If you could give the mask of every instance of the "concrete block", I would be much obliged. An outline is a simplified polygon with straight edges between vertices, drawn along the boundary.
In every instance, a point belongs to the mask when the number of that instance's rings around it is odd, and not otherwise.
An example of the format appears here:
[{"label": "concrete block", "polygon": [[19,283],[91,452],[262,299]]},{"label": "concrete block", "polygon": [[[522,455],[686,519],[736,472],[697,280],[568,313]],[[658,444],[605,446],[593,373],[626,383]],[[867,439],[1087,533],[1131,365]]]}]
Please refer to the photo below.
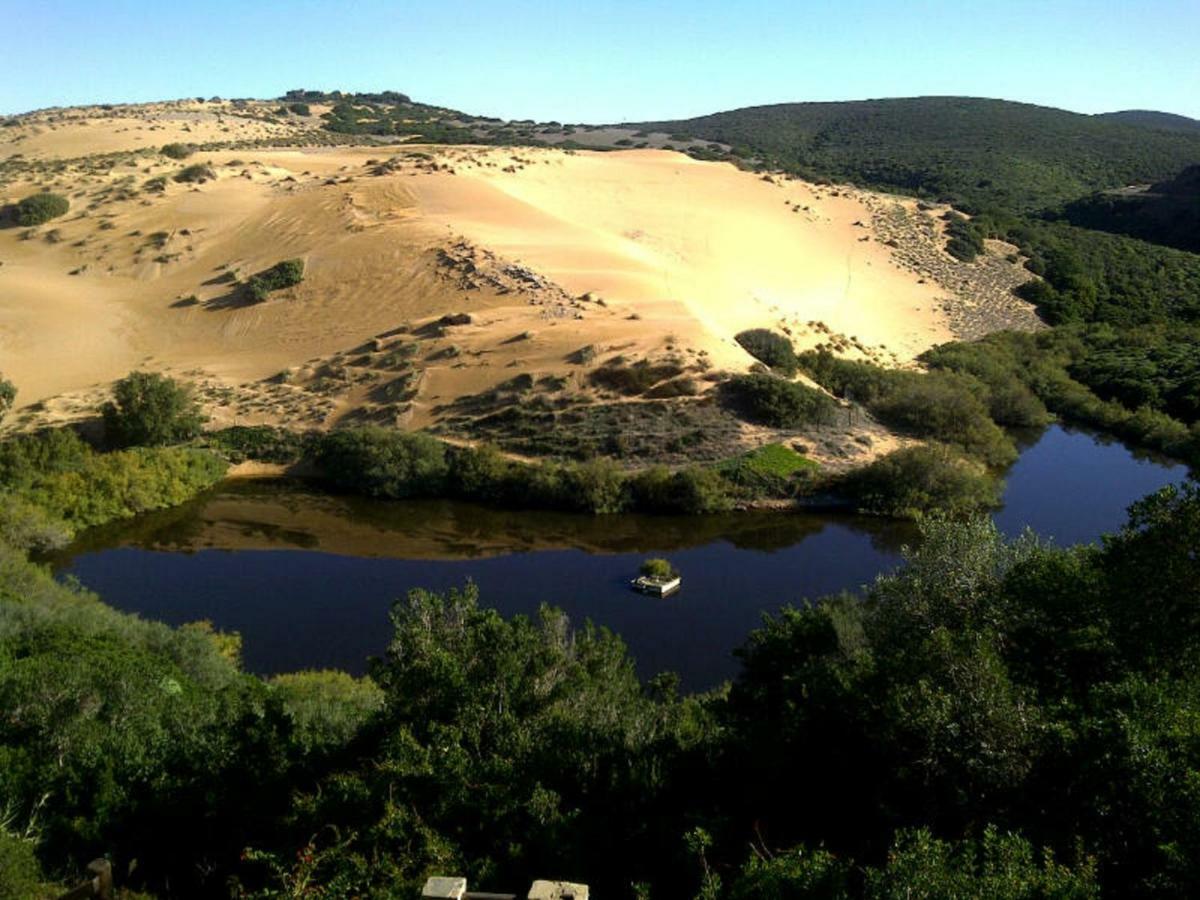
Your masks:
[{"label": "concrete block", "polygon": [[422,900],[462,900],[467,888],[466,879],[461,877],[447,877],[435,876],[427,879],[423,889]]},{"label": "concrete block", "polygon": [[589,890],[587,885],[560,881],[538,880],[533,883],[528,895],[528,900],[588,900]]}]

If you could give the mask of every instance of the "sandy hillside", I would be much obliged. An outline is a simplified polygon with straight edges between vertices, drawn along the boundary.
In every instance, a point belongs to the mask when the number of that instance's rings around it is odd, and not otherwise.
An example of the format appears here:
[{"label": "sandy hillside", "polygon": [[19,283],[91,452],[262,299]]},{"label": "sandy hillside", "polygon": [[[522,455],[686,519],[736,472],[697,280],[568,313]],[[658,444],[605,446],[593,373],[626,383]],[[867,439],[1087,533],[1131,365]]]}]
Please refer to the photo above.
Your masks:
[{"label": "sandy hillside", "polygon": [[[218,423],[280,422],[325,428],[346,421],[380,421],[412,427],[462,419],[498,385],[536,392],[550,405],[604,401],[589,373],[614,358],[663,365],[663,379],[693,378],[706,391],[719,371],[744,371],[754,362],[733,340],[738,331],[763,326],[788,332],[800,348],[823,344],[890,363],[905,363],[930,345],[969,333],[1033,323],[1032,313],[1008,289],[1024,277],[997,252],[972,267],[954,262],[941,251],[939,212],[860,191],[762,176],[664,151],[589,152],[536,149],[395,146],[271,147],[300,141],[320,120],[277,123],[250,111],[189,102],[39,114],[0,131],[0,202],[11,203],[45,188],[70,197],[70,213],[35,229],[0,228],[0,370],[18,385],[26,423],[90,414],[112,381],[136,367],[168,371],[197,380]],[[305,260],[304,283],[251,305],[238,282],[288,257]],[[156,147],[172,141],[219,142],[181,162],[163,157]],[[211,167],[202,183],[177,183],[172,176],[194,163]]]}]

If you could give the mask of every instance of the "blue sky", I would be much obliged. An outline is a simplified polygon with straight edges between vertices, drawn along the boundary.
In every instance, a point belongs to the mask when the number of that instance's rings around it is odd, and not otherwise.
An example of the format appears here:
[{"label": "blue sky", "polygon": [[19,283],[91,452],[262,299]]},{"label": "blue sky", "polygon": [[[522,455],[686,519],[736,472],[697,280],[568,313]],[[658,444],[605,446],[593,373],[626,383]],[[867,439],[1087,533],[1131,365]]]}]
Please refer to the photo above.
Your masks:
[{"label": "blue sky", "polygon": [[1200,118],[1200,0],[942,2],[938,0],[845,0],[825,3],[668,0],[661,2],[451,2],[216,0],[116,2],[112,0],[0,0],[5,75],[0,80],[0,113],[90,102],[127,102],[204,95],[270,97],[295,87],[353,90],[399,89],[418,99],[485,115],[581,122],[674,118],[768,102],[945,94],[1002,97],[1089,112],[1128,108],[1160,109]]}]

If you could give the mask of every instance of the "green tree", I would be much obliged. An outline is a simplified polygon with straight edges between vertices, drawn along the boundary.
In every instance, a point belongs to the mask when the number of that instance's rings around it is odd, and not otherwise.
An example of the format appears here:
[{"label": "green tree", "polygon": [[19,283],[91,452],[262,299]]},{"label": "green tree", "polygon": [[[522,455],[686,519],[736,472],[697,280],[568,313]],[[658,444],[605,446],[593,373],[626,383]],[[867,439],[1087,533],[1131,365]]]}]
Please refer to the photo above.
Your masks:
[{"label": "green tree", "polygon": [[134,372],[115,383],[112,400],[103,407],[103,416],[108,440],[116,446],[158,446],[190,440],[199,434],[205,419],[189,385],[183,384],[170,377],[156,373]]}]

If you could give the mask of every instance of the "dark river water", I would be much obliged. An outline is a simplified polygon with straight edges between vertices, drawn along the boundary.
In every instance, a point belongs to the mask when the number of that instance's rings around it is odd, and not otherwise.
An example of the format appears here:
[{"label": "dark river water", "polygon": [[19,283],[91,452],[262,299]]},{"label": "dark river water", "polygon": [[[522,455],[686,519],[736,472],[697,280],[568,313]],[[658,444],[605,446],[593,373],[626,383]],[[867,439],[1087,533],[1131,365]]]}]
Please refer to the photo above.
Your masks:
[{"label": "dark river water", "polygon": [[[289,482],[229,482],[190,505],[88,532],[54,562],[57,572],[74,576],[113,606],[175,624],[203,619],[243,635],[245,667],[260,674],[330,666],[361,673],[368,656],[382,652],[389,637],[387,606],[413,586],[440,590],[474,580],[484,602],[507,615],[534,612],[542,602],[560,606],[578,623],[588,619],[622,634],[644,676],[668,669],[679,673],[686,688],[706,689],[737,672],[732,652],[767,613],[787,604],[861,586],[899,564],[901,547],[915,538],[911,525],[848,515],[759,513],[692,518],[639,516],[596,517],[540,512],[501,511],[450,501],[390,502],[326,495]],[[1188,475],[1185,467],[1133,454],[1121,444],[1055,426],[1032,438],[1008,474],[1004,508],[995,513],[1000,528],[1012,535],[1030,527],[1061,545],[1093,540],[1119,527],[1130,502]],[[667,555],[684,576],[684,589],[668,599],[656,599],[633,593],[627,584],[647,555]]]}]

